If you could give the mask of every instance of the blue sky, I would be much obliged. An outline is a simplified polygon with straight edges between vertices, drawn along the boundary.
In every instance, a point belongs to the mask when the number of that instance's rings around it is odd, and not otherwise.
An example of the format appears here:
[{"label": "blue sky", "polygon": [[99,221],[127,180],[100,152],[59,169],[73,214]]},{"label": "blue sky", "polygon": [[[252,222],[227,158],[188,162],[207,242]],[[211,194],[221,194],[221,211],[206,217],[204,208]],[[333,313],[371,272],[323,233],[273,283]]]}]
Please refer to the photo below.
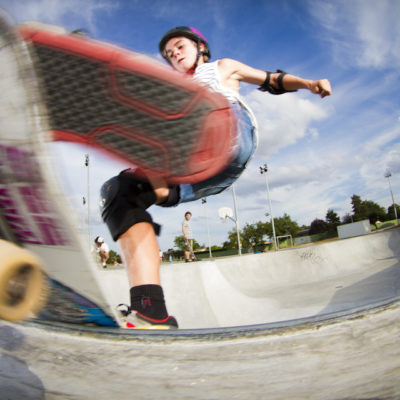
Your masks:
[{"label": "blue sky", "polygon": [[[235,185],[240,226],[267,219],[268,207],[265,179],[259,172],[259,166],[268,162],[270,192],[274,218],[286,213],[300,224],[310,224],[314,218],[324,219],[328,209],[333,209],[341,216],[352,211],[350,197],[355,194],[378,203],[386,208],[391,204],[389,184],[383,173],[389,169],[392,174],[391,182],[396,202],[400,204],[400,23],[400,1],[396,0],[285,0],[228,0],[175,0],[132,0],[128,1],[100,0],[0,0],[0,7],[8,12],[16,23],[32,20],[63,26],[69,30],[85,27],[93,38],[106,41],[156,57],[160,37],[170,28],[180,25],[191,25],[199,29],[209,39],[213,59],[228,57],[237,59],[256,68],[274,70],[279,68],[309,79],[328,78],[332,83],[333,95],[323,100],[305,91],[281,96],[274,96],[259,92],[255,87],[244,85],[241,92],[254,111],[259,125],[260,145],[248,168]],[[64,184],[64,192],[73,205],[85,233],[86,206],[82,206],[82,197],[87,191],[86,169],[83,164],[85,152],[91,156],[90,174],[92,235],[102,234],[113,249],[117,249],[100,220],[98,209],[98,189],[104,181],[125,167],[93,151],[65,144],[51,146],[56,157],[55,164]],[[197,241],[208,245],[206,214],[208,219],[212,244],[222,244],[234,224],[230,221],[223,223],[218,219],[218,208],[225,206],[233,208],[232,191],[228,190],[223,194],[209,198],[206,206],[199,201],[170,209],[150,208],[154,220],[164,225],[159,247],[163,250],[173,247],[173,239],[180,234],[184,211],[193,212],[192,227]]]}]

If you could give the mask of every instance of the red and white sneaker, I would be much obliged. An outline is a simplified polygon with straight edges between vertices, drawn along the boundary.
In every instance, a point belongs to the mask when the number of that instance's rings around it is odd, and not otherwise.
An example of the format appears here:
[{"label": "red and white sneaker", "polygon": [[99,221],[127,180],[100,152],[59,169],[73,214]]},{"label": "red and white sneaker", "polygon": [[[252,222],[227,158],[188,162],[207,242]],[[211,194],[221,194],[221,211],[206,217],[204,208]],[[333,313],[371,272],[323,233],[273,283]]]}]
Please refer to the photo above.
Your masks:
[{"label": "red and white sneaker", "polygon": [[124,304],[120,304],[117,308],[122,316],[123,322],[123,328],[132,329],[160,329],[164,330],[169,329],[178,329],[178,325],[177,321],[174,316],[169,316],[162,320],[153,319],[146,316],[136,311],[131,311],[130,307]]},{"label": "red and white sneaker", "polygon": [[236,138],[236,119],[228,101],[221,95],[210,91],[193,80],[146,56],[102,42],[50,28],[45,25],[24,25],[17,30],[28,45],[42,95],[43,105],[40,111],[46,110],[51,140],[71,141],[95,147],[125,162],[138,167],[148,176],[161,177],[170,184],[195,183],[214,176],[228,165],[233,158]]}]

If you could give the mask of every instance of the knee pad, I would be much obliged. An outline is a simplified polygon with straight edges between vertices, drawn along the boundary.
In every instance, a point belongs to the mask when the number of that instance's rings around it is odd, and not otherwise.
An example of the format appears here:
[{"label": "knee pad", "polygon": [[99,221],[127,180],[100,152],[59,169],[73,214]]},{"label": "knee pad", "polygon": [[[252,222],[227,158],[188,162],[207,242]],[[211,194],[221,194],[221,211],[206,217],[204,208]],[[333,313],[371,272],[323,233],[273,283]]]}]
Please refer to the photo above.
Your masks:
[{"label": "knee pad", "polygon": [[119,190],[120,186],[118,177],[113,177],[107,181],[103,184],[100,190],[100,209],[101,215],[104,221],[109,213],[110,210],[117,197]]},{"label": "knee pad", "polygon": [[145,210],[156,202],[156,195],[153,188],[149,182],[136,176],[127,170],[120,173],[118,177],[120,186],[120,191],[121,195],[125,196],[128,202],[134,206],[141,208]]},{"label": "knee pad", "polygon": [[129,203],[131,207],[138,208],[145,210],[156,202],[156,195],[150,183],[134,176],[133,174],[123,171],[121,174],[106,181],[102,186],[100,190],[101,201],[100,202],[100,209],[103,219],[104,219],[116,203],[120,202]]},{"label": "knee pad", "polygon": [[102,186],[100,192],[101,197],[100,208],[102,219],[107,225],[114,240],[117,240],[119,236],[135,224],[142,222],[147,222],[153,224],[155,232],[158,235],[160,231],[160,225],[153,223],[151,216],[145,210],[156,202],[156,196],[152,187],[148,182],[136,177],[132,174],[123,171],[121,174],[106,181]]}]

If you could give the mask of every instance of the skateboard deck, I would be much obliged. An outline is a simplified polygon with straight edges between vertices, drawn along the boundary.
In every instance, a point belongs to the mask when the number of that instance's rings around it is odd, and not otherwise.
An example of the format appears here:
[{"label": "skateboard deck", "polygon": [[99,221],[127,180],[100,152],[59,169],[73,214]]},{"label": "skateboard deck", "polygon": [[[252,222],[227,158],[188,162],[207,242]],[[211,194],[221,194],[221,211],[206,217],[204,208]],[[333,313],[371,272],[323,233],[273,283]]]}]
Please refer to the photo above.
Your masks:
[{"label": "skateboard deck", "polygon": [[0,241],[0,251],[2,262],[0,269],[0,318],[15,320],[27,318],[44,304],[43,318],[62,321],[113,326],[119,326],[119,318],[114,306],[103,290],[99,282],[98,268],[91,256],[87,244],[76,231],[77,221],[73,211],[64,198],[45,143],[49,138],[49,128],[46,107],[40,92],[35,69],[25,42],[18,37],[4,16],[0,15],[0,220],[0,238],[7,241]]},{"label": "skateboard deck", "polygon": [[223,96],[212,92],[192,79],[176,72],[158,61],[134,52],[84,37],[66,33],[61,29],[29,25],[19,27],[19,33],[28,44],[46,104],[52,139],[82,143],[98,148],[117,158],[137,167],[140,173],[164,178],[169,184],[194,183],[212,177],[226,167],[233,157],[235,145],[235,118],[228,102]]},{"label": "skateboard deck", "polygon": [[190,254],[192,258],[193,259],[197,259],[197,258],[194,252],[189,240],[187,239],[185,239],[185,243],[186,247],[190,253]]}]

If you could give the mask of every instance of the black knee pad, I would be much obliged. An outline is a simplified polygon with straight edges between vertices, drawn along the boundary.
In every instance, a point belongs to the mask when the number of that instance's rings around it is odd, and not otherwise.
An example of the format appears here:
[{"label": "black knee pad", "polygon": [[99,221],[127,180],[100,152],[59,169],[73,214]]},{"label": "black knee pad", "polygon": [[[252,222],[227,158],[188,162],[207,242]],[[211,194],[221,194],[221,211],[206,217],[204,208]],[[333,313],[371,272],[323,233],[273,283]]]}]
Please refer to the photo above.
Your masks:
[{"label": "black knee pad", "polygon": [[150,215],[146,209],[156,202],[156,196],[150,183],[146,181],[136,177],[131,173],[124,171],[119,175],[112,178],[103,184],[100,191],[101,198],[100,209],[103,220],[107,225],[114,240],[118,239],[120,235],[127,231],[130,227],[140,222],[145,222],[152,223],[156,233],[159,234],[160,228],[159,224],[154,224]]},{"label": "black knee pad", "polygon": [[112,208],[112,206],[115,202],[119,192],[120,185],[118,176],[110,179],[103,184],[100,190],[100,210],[103,221],[107,218]]},{"label": "black knee pad", "polygon": [[129,170],[125,170],[119,174],[119,184],[123,194],[131,204],[137,206],[141,208],[146,209],[152,205],[156,203],[156,195],[152,186],[149,182],[136,176]]},{"label": "black knee pad", "polygon": [[116,203],[122,199],[133,207],[141,208],[145,210],[156,202],[156,195],[150,183],[134,176],[133,174],[123,171],[121,174],[108,180],[102,186],[100,190],[101,201],[100,204],[101,212],[103,219],[107,217],[108,213],[115,207]]}]

